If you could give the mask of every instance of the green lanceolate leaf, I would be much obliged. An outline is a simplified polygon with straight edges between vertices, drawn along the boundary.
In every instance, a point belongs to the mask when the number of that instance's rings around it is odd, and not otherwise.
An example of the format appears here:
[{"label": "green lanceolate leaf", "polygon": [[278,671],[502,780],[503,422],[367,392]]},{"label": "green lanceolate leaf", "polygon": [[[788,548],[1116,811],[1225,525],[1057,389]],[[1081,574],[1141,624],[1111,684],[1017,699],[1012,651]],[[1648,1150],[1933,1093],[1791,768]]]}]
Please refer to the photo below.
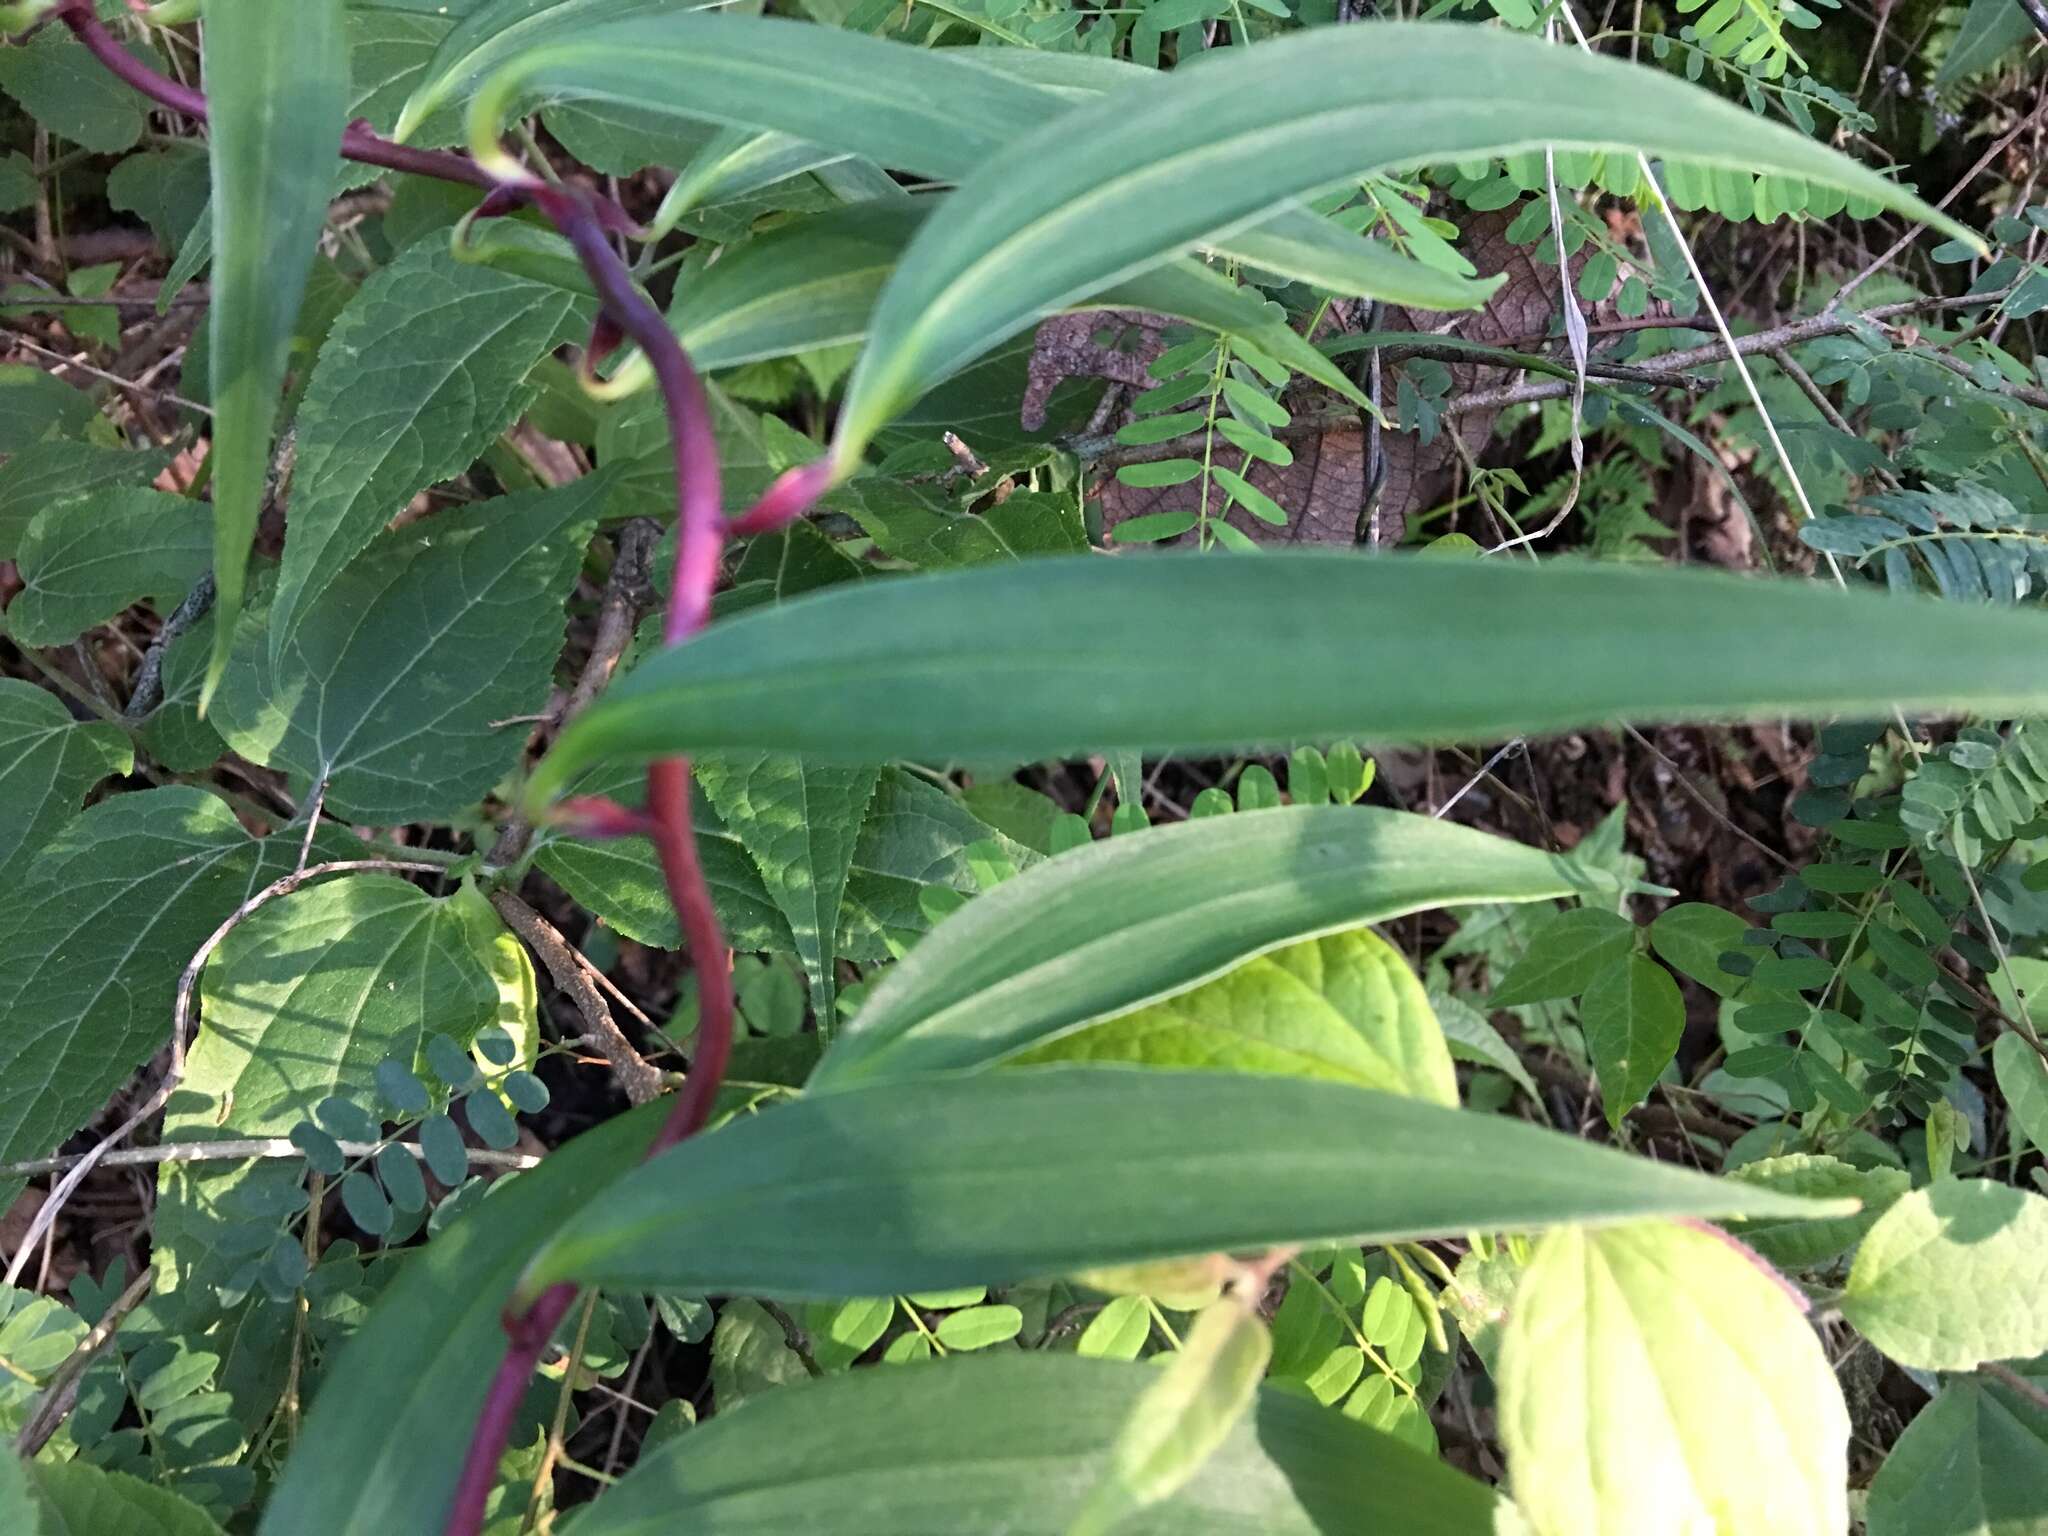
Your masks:
[{"label": "green lanceolate leaf", "polygon": [[111,722],[79,723],[51,693],[16,679],[0,679],[0,878],[14,889],[30,862],[56,832],[77,816],[84,793],[108,775],[128,773],[133,765],[133,750],[123,731]]},{"label": "green lanceolate leaf", "polygon": [[674,0],[490,0],[470,10],[448,33],[434,53],[398,118],[395,134],[401,141],[410,138],[437,108],[472,93],[490,72],[521,52],[567,36],[574,36],[598,24],[679,9]]},{"label": "green lanceolate leaf", "polygon": [[865,1079],[977,1067],[1052,1041],[1082,1025],[1186,991],[1244,961],[1294,942],[1427,908],[1478,901],[1524,901],[1569,894],[1582,877],[1560,858],[1429,818],[1374,808],[1297,807],[1148,829],[1073,850],[1005,882],[947,919],[874,989],[813,1076],[814,1087],[838,1087]]},{"label": "green lanceolate leaf", "polygon": [[1661,1222],[1596,1231],[1564,1229],[1544,1236],[1509,1308],[1499,1376],[1502,1431],[1516,1503],[1536,1536],[1638,1536],[1651,1531],[1773,1532],[1775,1536],[1839,1536],[1846,1528],[1848,1416],[1834,1374],[1793,1290],[1735,1244],[1713,1232]]},{"label": "green lanceolate leaf", "polygon": [[1234,1297],[1223,1297],[1204,1310],[1187,1333],[1182,1346],[1137,1401],[1111,1447],[1107,1469],[1070,1527],[1068,1536],[1102,1536],[1114,1529],[1125,1529],[1130,1516],[1171,1498],[1196,1477],[1230,1438],[1251,1408],[1273,1351],[1272,1333],[1254,1307]]},{"label": "green lanceolate leaf", "polygon": [[1501,1008],[1575,996],[1584,991],[1600,973],[1629,954],[1635,940],[1635,925],[1611,910],[1586,907],[1564,911],[1544,920],[1531,935],[1527,948],[1502,979],[1488,1000],[1490,1007]]},{"label": "green lanceolate leaf", "polygon": [[1960,27],[1934,78],[1934,89],[1941,90],[1992,67],[2012,47],[2032,34],[2032,25],[2023,7],[2014,0],[1971,0]]},{"label": "green lanceolate leaf", "polygon": [[[785,226],[724,254],[704,272],[679,287],[669,318],[699,368],[715,369],[864,339],[877,298],[905,247],[939,198],[929,196],[859,204]],[[1358,387],[1287,323],[1284,312],[1195,262],[1162,265],[1090,298],[1089,305],[1140,309],[1177,317],[1243,339],[1280,362],[1361,403]],[[644,358],[635,358],[620,369],[620,384],[648,375]]]},{"label": "green lanceolate leaf", "polygon": [[1450,1051],[1424,988],[1400,953],[1370,929],[1361,928],[1270,951],[1199,987],[1079,1030],[1022,1056],[1022,1064],[1069,1060],[1275,1073],[1333,1079],[1447,1105],[1457,1104],[1457,1085]]},{"label": "green lanceolate leaf", "polygon": [[1610,1124],[1617,1127],[1629,1109],[1641,1101],[1675,1053],[1684,1028],[1684,1005],[1676,983],[1661,965],[1645,957],[1632,954],[1614,962],[1595,976],[1582,998],[1580,1014],[1587,1047],[1602,1088],[1603,1105]]},{"label": "green lanceolate leaf", "polygon": [[[611,1120],[553,1152],[535,1169],[496,1186],[485,1200],[408,1258],[368,1319],[326,1371],[297,1446],[263,1514],[261,1536],[381,1536],[441,1528],[472,1429],[505,1345],[500,1313],[520,1270],[546,1235],[640,1157],[667,1108],[657,1103]],[[375,1414],[361,1411],[369,1400],[379,1405]]]},{"label": "green lanceolate leaf", "polygon": [[324,220],[345,106],[347,61],[342,0],[307,0],[284,7],[267,0],[208,0],[203,63],[210,105],[214,268],[210,350],[215,512],[216,643],[202,698],[211,698],[224,671],[245,588],[248,555],[265,491],[271,435],[301,297]]},{"label": "green lanceolate leaf", "polygon": [[[183,1081],[165,1116],[165,1141],[221,1140],[287,1135],[331,1095],[371,1103],[379,1064],[388,1057],[423,1072],[427,1037],[442,1033],[463,1046],[499,1013],[499,993],[490,969],[492,942],[502,930],[486,901],[471,888],[439,899],[392,875],[346,875],[278,899],[236,927],[216,950],[201,980],[201,1029],[192,1044]],[[305,1169],[292,1161],[264,1159],[242,1164],[169,1165],[160,1177],[153,1246],[158,1295],[198,1291],[191,1304],[201,1307],[247,1256],[220,1252],[223,1229],[277,1210],[276,1197],[302,1180]]]},{"label": "green lanceolate leaf", "polygon": [[[1951,1380],[1906,1428],[1870,1485],[1866,1514],[1867,1536],[2040,1536],[2048,1522],[2048,1410],[2008,1386],[1989,1380]],[[2018,1372],[2038,1389],[2048,1374],[2037,1368]]]},{"label": "green lanceolate leaf", "polygon": [[840,417],[836,454],[848,466],[895,410],[1042,314],[1345,177],[1396,164],[1512,152],[1546,143],[1584,148],[1624,148],[1800,177],[1868,196],[1966,237],[1968,233],[1886,179],[1804,137],[1669,77],[1500,32],[1422,25],[1301,34],[1255,45],[1200,69],[1140,83],[1057,117],[987,160],[920,234],[888,287]]},{"label": "green lanceolate leaf", "polygon": [[[585,1536],[669,1536],[679,1507],[690,1509],[693,1530],[712,1536],[819,1526],[842,1536],[901,1536],[905,1531],[1005,1531],[1011,1536],[1065,1536],[1090,1487],[1107,1469],[1116,1435],[1156,1383],[1157,1370],[1135,1363],[1016,1353],[897,1369],[867,1370],[778,1390],[751,1404],[745,1416],[718,1417],[648,1455],[581,1516]],[[1315,1536],[1350,1529],[1398,1529],[1406,1536],[1491,1536],[1503,1501],[1492,1490],[1403,1444],[1296,1395],[1264,1390],[1198,1469],[1169,1498],[1115,1526],[1121,1536],[1180,1536],[1191,1532],[1256,1531],[1261,1536]]]},{"label": "green lanceolate leaf", "polygon": [[909,1293],[975,1283],[1000,1284],[1212,1251],[1242,1251],[1319,1238],[1381,1240],[1660,1214],[1827,1214],[1834,1209],[1636,1159],[1521,1123],[1336,1084],[1285,1078],[1059,1066],[888,1083],[809,1097],[687,1143],[630,1173],[565,1226],[536,1258],[521,1282],[525,1295],[567,1278],[621,1288],[816,1298]]},{"label": "green lanceolate leaf", "polygon": [[7,631],[23,644],[45,646],[66,643],[146,597],[167,608],[178,600],[206,570],[214,554],[207,510],[201,503],[151,490],[125,487],[56,502],[37,514],[24,530],[17,556],[24,586],[6,611]]},{"label": "green lanceolate leaf", "polygon": [[1862,1240],[1841,1305],[1843,1315],[1879,1349],[1902,1364],[1930,1370],[1969,1370],[1986,1360],[2029,1358],[2048,1350],[2048,1198],[1983,1179],[1942,1179],[1897,1201]]},{"label": "green lanceolate leaf", "polygon": [[524,734],[498,722],[537,710],[545,698],[563,636],[562,605],[603,504],[608,478],[600,472],[556,489],[482,502],[389,534],[326,587],[274,660],[260,610],[245,618],[214,718],[230,747],[255,761],[287,769],[301,785],[324,783],[330,814],[379,825],[448,816],[471,805],[515,764]]},{"label": "green lanceolate leaf", "polygon": [[272,661],[280,659],[311,603],[417,492],[468,467],[530,404],[538,388],[527,380],[534,365],[574,332],[589,303],[578,294],[497,268],[458,261],[439,240],[419,241],[364,285],[337,319],[319,356],[298,417],[298,445],[290,523],[270,619]]},{"label": "green lanceolate leaf", "polygon": [[813,764],[797,756],[779,754],[713,755],[695,760],[695,776],[726,826],[734,833],[759,871],[765,888],[787,921],[810,985],[813,1008],[822,1033],[832,1033],[835,952],[840,910],[860,830],[878,781],[878,770]]},{"label": "green lanceolate leaf", "polygon": [[177,980],[205,937],[249,896],[293,867],[299,836],[289,833],[261,843],[248,837],[224,802],[193,788],[167,787],[116,797],[92,808],[62,830],[29,868],[17,914],[0,937],[0,1161],[42,1155],[84,1124],[126,1077],[169,1039]]},{"label": "green lanceolate leaf", "polygon": [[[729,621],[642,664],[573,723],[537,770],[528,795],[538,806],[595,761],[711,749],[780,749],[843,762],[964,759],[1022,761],[1116,749],[1201,751],[1352,735],[1379,741],[1481,740],[1630,719],[1713,719],[1934,708],[2013,716],[2048,709],[2048,620],[2031,613],[1692,572],[1269,552],[1255,557],[1049,558],[890,582],[851,583]],[[1249,648],[1229,625],[1189,624],[1190,613],[1259,612],[1268,643]],[[1446,628],[1447,614],[1487,616],[1487,622]]]}]

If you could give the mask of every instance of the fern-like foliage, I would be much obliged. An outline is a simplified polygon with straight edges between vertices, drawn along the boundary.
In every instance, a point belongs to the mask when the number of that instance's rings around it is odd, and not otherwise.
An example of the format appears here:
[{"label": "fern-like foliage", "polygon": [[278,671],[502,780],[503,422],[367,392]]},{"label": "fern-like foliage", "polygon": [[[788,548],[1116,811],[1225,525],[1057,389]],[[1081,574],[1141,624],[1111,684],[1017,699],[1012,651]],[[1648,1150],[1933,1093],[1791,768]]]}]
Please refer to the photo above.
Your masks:
[{"label": "fern-like foliage", "polygon": [[1808,523],[1799,531],[1803,543],[1879,571],[1894,591],[1934,590],[1952,599],[2013,603],[2036,598],[2048,587],[2048,516],[2020,513],[2006,498],[1982,486],[1963,483],[1947,489],[1902,490],[1870,496],[1857,506]]},{"label": "fern-like foliage", "polygon": [[1926,846],[1950,845],[1958,856],[1975,865],[1982,860],[1987,846],[2006,842],[2041,816],[2048,803],[2048,721],[2016,722],[2005,737],[1986,727],[1966,727],[1954,741],[1928,755],[1902,790],[1900,820]]},{"label": "fern-like foliage", "polygon": [[[1792,0],[1702,0],[1679,0],[1678,9],[1688,15],[1706,8],[1685,32],[1711,56],[1730,61],[1739,68],[1754,69],[1770,80],[1780,77],[1791,62],[1807,67],[1786,36],[1786,26],[1812,30],[1820,25],[1819,16]],[[1833,9],[1838,0],[1817,0]]]}]

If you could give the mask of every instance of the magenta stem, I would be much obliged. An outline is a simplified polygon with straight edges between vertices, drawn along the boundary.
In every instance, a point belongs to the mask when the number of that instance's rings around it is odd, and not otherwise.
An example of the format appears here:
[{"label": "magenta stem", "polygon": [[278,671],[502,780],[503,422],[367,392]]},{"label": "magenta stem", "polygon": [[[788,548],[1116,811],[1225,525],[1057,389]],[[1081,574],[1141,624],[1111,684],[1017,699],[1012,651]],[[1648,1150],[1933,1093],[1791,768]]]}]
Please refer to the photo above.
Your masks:
[{"label": "magenta stem", "polygon": [[[480,1531],[486,1503],[496,1480],[502,1455],[530,1379],[540,1363],[554,1331],[577,1297],[577,1287],[565,1283],[545,1290],[525,1313],[504,1318],[509,1347],[488,1389],[457,1485],[448,1533]],[[459,1525],[465,1511],[474,1511],[474,1518],[467,1525]]]},{"label": "magenta stem", "polygon": [[[69,0],[54,14],[113,75],[147,98],[171,110],[202,121],[209,115],[205,94],[162,75],[129,53],[98,19],[89,0]],[[470,159],[453,153],[412,148],[388,141],[360,122],[345,128],[339,150],[344,159],[485,188],[495,187],[496,179]]]},{"label": "magenta stem", "polygon": [[[502,213],[529,202],[543,211],[578,253],[602,305],[594,351],[622,334],[642,347],[662,395],[676,463],[678,546],[664,635],[667,646],[684,642],[707,624],[726,539],[773,530],[804,514],[834,479],[829,459],[781,475],[750,511],[728,523],[723,514],[717,445],[706,392],[683,347],[608,241],[607,232],[632,232],[632,222],[617,206],[561,185],[501,182],[472,160],[446,152],[413,149],[387,141],[358,121],[345,129],[339,152],[352,161],[493,189],[481,212]],[[689,1075],[647,1156],[695,1135],[710,1119],[729,1060],[735,1019],[730,957],[698,856],[690,819],[690,762],[679,755],[649,765],[645,816],[591,802],[582,813],[614,832],[645,831],[655,847],[699,985],[699,1025]],[[477,1536],[520,1403],[554,1332],[578,1293],[572,1284],[547,1288],[525,1311],[506,1313],[507,1350],[486,1392],[444,1527],[446,1536]],[[66,0],[54,13],[112,74],[160,106],[203,121],[209,112],[204,94],[157,73],[130,54],[96,18],[91,0]]]}]

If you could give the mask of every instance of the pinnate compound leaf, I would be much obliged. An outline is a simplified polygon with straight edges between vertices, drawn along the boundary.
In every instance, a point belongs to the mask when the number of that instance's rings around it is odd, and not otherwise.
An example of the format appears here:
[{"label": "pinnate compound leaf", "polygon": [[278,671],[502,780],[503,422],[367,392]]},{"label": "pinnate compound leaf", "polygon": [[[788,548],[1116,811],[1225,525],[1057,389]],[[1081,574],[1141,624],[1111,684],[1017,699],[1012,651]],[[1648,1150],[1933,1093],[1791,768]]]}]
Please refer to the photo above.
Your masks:
[{"label": "pinnate compound leaf", "polygon": [[1458,1091],[1451,1055],[1427,994],[1402,955],[1371,929],[1357,929],[1269,951],[1198,987],[1082,1029],[1023,1055],[1019,1062],[1088,1061],[1262,1072],[1332,1079],[1455,1107]]},{"label": "pinnate compound leaf", "polygon": [[14,920],[0,934],[0,1161],[42,1156],[84,1124],[128,1075],[169,1039],[176,982],[202,941],[246,899],[294,866],[300,837],[287,833],[259,843],[247,835],[224,802],[196,789],[172,786],[116,797],[91,808],[61,830],[29,868]]},{"label": "pinnate compound leaf", "polygon": [[1772,1533],[1776,1536],[1839,1536],[1849,1527],[1845,1495],[1849,1422],[1839,1386],[1795,1291],[1731,1240],[1710,1230],[1658,1222],[1591,1231],[1567,1227],[1542,1238],[1509,1309],[1499,1371],[1501,1425],[1517,1507],[1536,1536],[1640,1536],[1646,1532]]},{"label": "pinnate compound leaf", "polygon": [[2048,1351],[2048,1198],[1983,1179],[1942,1179],[1897,1201],[1862,1240],[1841,1304],[1843,1316],[1880,1350],[1902,1364],[1929,1370],[1969,1371],[1984,1361],[2029,1358]]},{"label": "pinnate compound leaf", "polygon": [[[1158,1383],[1158,1369],[1126,1362],[1019,1353],[853,1373],[788,1387],[751,1403],[745,1416],[718,1417],[646,1456],[582,1516],[583,1536],[658,1536],[673,1529],[675,1509],[685,1507],[704,1536],[820,1528],[842,1536],[901,1536],[905,1531],[1005,1531],[1010,1536],[1065,1536],[1094,1483],[1108,1472],[1117,1435]],[[1184,1533],[1256,1530],[1260,1536],[1323,1536],[1338,1530],[1400,1530],[1404,1536],[1493,1536],[1504,1501],[1492,1490],[1430,1457],[1301,1397],[1265,1390],[1172,1495],[1114,1527],[1123,1536],[1180,1536]]]},{"label": "pinnate compound leaf", "polygon": [[1587,988],[1599,974],[1629,954],[1635,941],[1635,925],[1611,910],[1583,907],[1557,913],[1543,922],[1530,936],[1528,948],[1510,969],[1488,1000],[1490,1007],[1501,1008],[1576,996]]},{"label": "pinnate compound leaf", "polygon": [[212,174],[213,302],[209,305],[216,610],[215,643],[201,702],[211,698],[225,669],[246,586],[248,558],[266,488],[272,433],[298,313],[325,219],[347,94],[347,56],[342,0],[302,0],[285,7],[268,0],[210,0],[203,33],[203,78],[208,93]]},{"label": "pinnate compound leaf", "polygon": [[1744,985],[1744,979],[1720,969],[1720,954],[1740,948],[1747,925],[1737,914],[1706,903],[1678,903],[1657,916],[1649,926],[1650,941],[1658,956],[1680,973],[1718,995],[1729,996]]},{"label": "pinnate compound leaf", "polygon": [[[1866,1514],[1867,1536],[2041,1536],[2048,1528],[2048,1411],[1999,1382],[1976,1379],[1951,1380],[1906,1428],[1870,1485]],[[2037,1387],[2048,1386],[2048,1373],[2036,1368],[2019,1372]]]},{"label": "pinnate compound leaf", "polygon": [[1997,1083],[2012,1121],[2038,1151],[2048,1152],[2048,1065],[2028,1042],[2016,1034],[2008,1032],[2001,1035],[1993,1047],[1992,1056]]},{"label": "pinnate compound leaf", "polygon": [[112,722],[77,723],[61,701],[47,691],[17,679],[0,679],[0,877],[9,889],[17,888],[32,858],[58,830],[77,816],[84,794],[108,774],[126,774],[133,766],[133,750],[125,734]]},{"label": "pinnate compound leaf", "polygon": [[465,470],[528,407],[538,390],[527,378],[535,363],[574,333],[589,301],[561,288],[491,267],[457,260],[441,240],[418,241],[364,284],[329,330],[298,415],[298,453],[286,546],[270,619],[272,660],[279,660],[315,598],[420,490]]},{"label": "pinnate compound leaf", "polygon": [[395,1532],[434,1531],[444,1521],[464,1450],[504,1346],[500,1312],[520,1270],[545,1235],[640,1157],[667,1108],[656,1103],[613,1119],[554,1151],[536,1168],[492,1187],[487,1196],[405,1260],[368,1320],[329,1365],[300,1440],[262,1516],[260,1536],[389,1536]]},{"label": "pinnate compound leaf", "polygon": [[525,1294],[565,1278],[612,1287],[811,1298],[914,1293],[966,1284],[1002,1284],[1181,1256],[1347,1237],[1375,1240],[1665,1214],[1835,1214],[1842,1208],[1692,1174],[1504,1119],[1316,1080],[1075,1065],[898,1081],[809,1097],[684,1144],[625,1176],[555,1234],[521,1280]]},{"label": "pinnate compound leaf", "polygon": [[699,758],[694,765],[696,777],[724,824],[736,835],[757,868],[766,889],[788,923],[799,958],[809,978],[813,1009],[823,1032],[830,1033],[833,1016],[835,947],[840,910],[860,830],[878,781],[878,770],[818,764],[790,754],[765,753],[746,756],[723,754]]},{"label": "pinnate compound leaf", "polygon": [[1894,1202],[1908,1192],[1912,1180],[1905,1170],[1883,1166],[1861,1169],[1833,1156],[1795,1153],[1744,1164],[1729,1172],[1729,1177],[1787,1193],[1818,1198],[1854,1198],[1863,1206],[1855,1215],[1819,1220],[1759,1219],[1742,1223],[1736,1235],[1770,1263],[1792,1270],[1812,1268],[1840,1256],[1859,1241]]},{"label": "pinnate compound leaf", "polygon": [[162,607],[176,602],[206,570],[212,557],[212,522],[204,504],[147,489],[115,488],[86,498],[61,500],[38,513],[24,530],[17,557],[24,585],[6,611],[7,631],[23,644],[45,646],[67,643],[141,599],[155,599]]},{"label": "pinnate compound leaf", "polygon": [[1083,1025],[1189,990],[1243,962],[1287,944],[1432,907],[1479,901],[1526,901],[1574,893],[1584,877],[1563,859],[1429,818],[1371,807],[1296,807],[1147,829],[1078,848],[1020,874],[949,917],[876,987],[812,1076],[813,1087],[983,1065],[1048,1042]]},{"label": "pinnate compound leaf", "polygon": [[123,1472],[104,1469],[79,1459],[63,1463],[38,1462],[28,1468],[28,1478],[41,1515],[41,1536],[222,1536],[221,1528],[203,1509],[176,1494]]},{"label": "pinnate compound leaf", "polygon": [[1581,1002],[1580,1019],[1587,1047],[1602,1088],[1603,1103],[1609,1124],[1617,1127],[1627,1111],[1641,1101],[1675,1054],[1684,1026],[1684,1005],[1676,983],[1661,965],[1641,955],[1630,955],[1597,974]]},{"label": "pinnate compound leaf", "polygon": [[[331,1095],[355,1105],[374,1101],[380,1064],[388,1058],[421,1070],[427,1037],[440,1032],[463,1044],[499,1013],[499,992],[490,967],[499,921],[473,887],[440,899],[393,875],[347,874],[272,901],[229,932],[209,962],[201,983],[201,1027],[191,1047],[183,1081],[166,1110],[165,1141],[197,1141],[285,1136]],[[281,1191],[297,1185],[304,1169],[287,1160],[262,1159],[243,1164],[168,1164],[161,1173],[154,1239],[158,1296],[197,1289],[202,1305],[209,1289],[230,1278],[238,1260],[217,1251],[222,1227],[259,1218]]]},{"label": "pinnate compound leaf", "polygon": [[[2048,618],[2029,612],[1677,570],[1270,552],[1247,558],[1172,553],[1139,559],[1042,558],[887,582],[847,582],[767,611],[749,611],[641,664],[568,727],[532,779],[529,799],[538,807],[594,762],[710,749],[799,750],[822,761],[1028,761],[1108,750],[1196,751],[1351,735],[1387,742],[1490,739],[1632,719],[1666,720],[1972,709],[2002,717],[2048,711]],[[1268,645],[1247,648],[1231,625],[1188,625],[1187,614],[1253,610],[1266,616]],[[1444,637],[1443,613],[1486,613],[1489,623]],[[1559,611],[1583,616],[1561,629]]]},{"label": "pinnate compound leaf", "polygon": [[278,653],[271,652],[259,610],[244,621],[214,720],[230,747],[254,761],[286,769],[300,788],[324,780],[329,813],[378,826],[447,816],[469,807],[513,767],[524,744],[524,731],[498,723],[536,710],[544,702],[562,641],[564,600],[601,510],[608,479],[601,472],[556,489],[484,501],[390,533],[328,586]]},{"label": "pinnate compound leaf", "polygon": [[1190,1482],[1227,1441],[1251,1409],[1274,1345],[1263,1317],[1236,1297],[1223,1297],[1203,1310],[1185,1336],[1183,1345],[1136,1402],[1112,1446],[1107,1471],[1069,1527],[1068,1536],[1100,1536],[1122,1527],[1129,1515],[1168,1500]]},{"label": "pinnate compound leaf", "polygon": [[1675,79],[1505,33],[1398,24],[1366,31],[1302,34],[1260,43],[1207,68],[1144,80],[1047,121],[984,162],[918,236],[888,287],[840,416],[837,455],[851,466],[873,433],[909,401],[1041,315],[1342,178],[1397,164],[1508,153],[1542,142],[1629,149],[1782,173],[1867,196],[1968,236],[1893,183],[1848,158]]}]

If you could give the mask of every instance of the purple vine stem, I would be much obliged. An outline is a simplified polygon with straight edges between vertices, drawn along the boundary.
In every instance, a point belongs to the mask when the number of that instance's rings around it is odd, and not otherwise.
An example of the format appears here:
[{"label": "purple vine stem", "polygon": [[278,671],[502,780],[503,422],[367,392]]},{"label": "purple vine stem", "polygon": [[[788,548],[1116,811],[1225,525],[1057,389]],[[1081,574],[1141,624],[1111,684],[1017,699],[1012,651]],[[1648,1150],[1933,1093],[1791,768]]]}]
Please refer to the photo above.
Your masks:
[{"label": "purple vine stem", "polygon": [[[529,203],[545,214],[577,252],[602,306],[591,352],[599,355],[624,336],[646,354],[664,403],[676,463],[678,546],[664,631],[665,645],[683,644],[707,624],[726,539],[769,532],[802,516],[836,478],[830,458],[790,469],[771,485],[750,510],[729,522],[723,514],[718,455],[706,391],[680,343],[607,240],[608,232],[632,232],[636,226],[618,206],[562,184],[500,180],[466,156],[393,144],[359,120],[344,129],[339,154],[355,162],[490,189],[480,214],[502,214]],[[572,821],[587,822],[597,834],[639,832],[651,837],[699,984],[700,1022],[690,1073],[646,1155],[651,1157],[699,1132],[711,1117],[730,1055],[734,1019],[730,957],[699,859],[690,821],[690,761],[679,756],[658,760],[648,768],[644,814],[586,799],[564,807]],[[523,1311],[505,1313],[506,1351],[485,1394],[444,1527],[445,1536],[476,1536],[525,1389],[577,1294],[573,1284],[551,1286]],[[90,0],[63,0],[52,12],[111,73],[151,101],[197,120],[208,117],[206,96],[153,70],[130,54],[98,20]]]}]

